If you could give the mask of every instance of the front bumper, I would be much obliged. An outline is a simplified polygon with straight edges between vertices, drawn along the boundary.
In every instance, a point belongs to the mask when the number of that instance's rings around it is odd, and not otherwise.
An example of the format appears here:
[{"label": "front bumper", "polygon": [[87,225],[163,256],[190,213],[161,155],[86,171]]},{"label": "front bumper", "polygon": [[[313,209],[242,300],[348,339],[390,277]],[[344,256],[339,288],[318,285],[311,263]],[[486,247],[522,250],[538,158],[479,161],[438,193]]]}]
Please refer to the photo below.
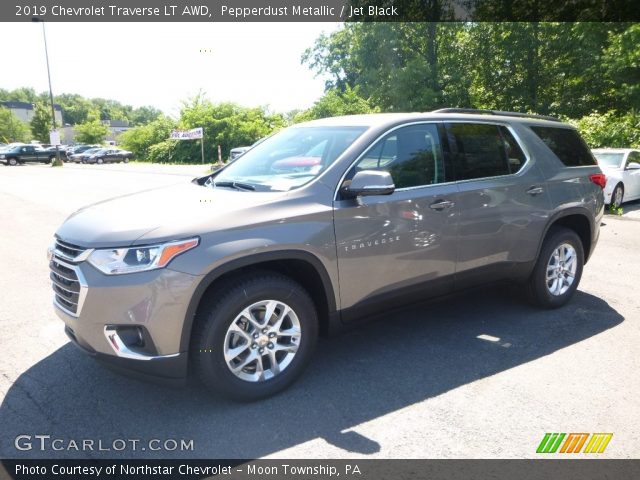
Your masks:
[{"label": "front bumper", "polygon": [[[74,266],[82,282],[81,295],[77,312],[70,311],[54,299],[55,311],[65,324],[65,331],[71,340],[85,352],[110,366],[141,376],[170,380],[184,379],[187,373],[187,352],[180,350],[180,344],[187,307],[201,277],[165,269],[114,276],[104,275],[85,261]],[[121,332],[139,332],[140,344],[127,343]]]},{"label": "front bumper", "polygon": [[186,352],[173,355],[154,357],[148,361],[141,361],[98,352],[93,349],[85,340],[75,334],[75,333],[69,326],[65,326],[65,332],[74,345],[87,354],[109,368],[125,375],[156,383],[160,383],[175,386],[181,386],[186,384],[188,369],[188,355]]}]

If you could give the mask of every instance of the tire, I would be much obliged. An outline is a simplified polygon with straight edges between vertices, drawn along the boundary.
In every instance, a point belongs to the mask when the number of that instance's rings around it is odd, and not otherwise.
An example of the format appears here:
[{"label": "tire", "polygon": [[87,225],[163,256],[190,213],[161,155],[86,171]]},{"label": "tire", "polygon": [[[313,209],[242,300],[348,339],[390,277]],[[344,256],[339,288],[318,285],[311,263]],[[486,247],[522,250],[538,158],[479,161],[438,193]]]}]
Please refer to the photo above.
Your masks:
[{"label": "tire", "polygon": [[[551,309],[560,307],[568,302],[576,291],[581,278],[584,262],[584,250],[581,240],[574,231],[564,227],[552,227],[545,238],[533,271],[528,281],[527,288],[528,297],[532,304],[539,307]],[[562,260],[563,254],[566,260]],[[572,263],[570,257],[574,258]]]},{"label": "tire", "polygon": [[103,164],[104,160],[102,158],[98,158],[96,161],[97,164]]},{"label": "tire", "polygon": [[[206,302],[196,320],[191,340],[191,361],[197,376],[207,388],[234,400],[253,401],[271,396],[287,388],[301,375],[311,358],[318,337],[318,320],[314,304],[307,292],[298,284],[286,276],[275,273],[263,272],[240,277],[221,292],[216,292],[215,298]],[[265,321],[259,315],[268,307],[274,308],[270,320]],[[254,312],[254,324],[242,315],[248,310]],[[298,339],[280,333],[300,331]],[[277,369],[271,362],[270,358],[276,358]],[[291,313],[282,314],[287,311],[282,307],[289,307]],[[232,365],[236,367],[237,374],[231,371]],[[275,328],[270,331],[265,325]]]},{"label": "tire", "polygon": [[624,186],[622,183],[618,183],[615,187],[612,193],[611,198],[611,203],[612,205],[616,205],[617,207],[621,206],[621,205],[624,200]]},{"label": "tire", "polygon": [[123,160],[123,161],[125,164],[129,162],[129,159],[125,157]]},{"label": "tire", "polygon": [[16,158],[11,158],[7,159],[7,164],[10,166],[17,166],[19,162],[18,161]]}]

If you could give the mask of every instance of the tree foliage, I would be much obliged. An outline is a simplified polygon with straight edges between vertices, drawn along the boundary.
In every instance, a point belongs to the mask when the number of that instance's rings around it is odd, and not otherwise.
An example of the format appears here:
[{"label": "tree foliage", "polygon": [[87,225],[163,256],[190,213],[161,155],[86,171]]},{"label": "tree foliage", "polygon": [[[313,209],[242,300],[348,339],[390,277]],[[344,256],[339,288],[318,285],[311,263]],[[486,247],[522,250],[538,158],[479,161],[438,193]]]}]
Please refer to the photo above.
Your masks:
[{"label": "tree foliage", "polygon": [[164,141],[169,138],[170,133],[176,126],[176,122],[169,118],[163,116],[145,125],[135,127],[121,134],[119,138],[119,142],[122,147],[133,152],[137,158],[145,159],[149,157],[151,147]]},{"label": "tree foliage", "polygon": [[604,147],[619,148],[640,148],[640,113],[636,112],[629,112],[619,116],[614,110],[603,114],[595,112],[585,116],[577,120],[569,120],[569,122],[575,125],[587,143],[592,148]]},{"label": "tree foliage", "polygon": [[28,141],[30,135],[30,131],[28,126],[14,115],[8,108],[0,107],[0,142],[4,143],[19,142],[23,142]]},{"label": "tree foliage", "polygon": [[121,144],[135,153],[139,158],[157,162],[195,163],[201,162],[201,140],[169,140],[170,131],[175,128],[187,130],[202,127],[204,131],[204,156],[206,164],[216,162],[218,158],[218,145],[220,145],[223,159],[228,158],[230,149],[242,145],[250,145],[259,139],[285,126],[286,122],[283,115],[270,112],[264,107],[249,108],[240,106],[234,103],[211,103],[207,98],[201,93],[184,102],[180,113],[180,117],[177,121],[167,118],[161,118],[145,126],[131,129],[120,137]]},{"label": "tree foliage", "polygon": [[33,138],[47,144],[50,138],[49,133],[52,127],[51,111],[45,103],[38,102],[34,106],[34,115],[30,123],[30,127]]},{"label": "tree foliage", "polygon": [[94,110],[88,114],[88,118],[86,122],[75,126],[75,139],[78,143],[95,144],[102,143],[109,131],[108,126],[102,122],[98,111]]},{"label": "tree foliage", "polygon": [[556,23],[548,22],[452,23],[369,23],[347,24],[333,34],[320,36],[312,47],[303,54],[302,61],[319,74],[327,78],[326,89],[343,91],[348,87],[358,87],[360,94],[383,111],[426,111],[446,106],[455,107],[489,108],[560,115],[578,118],[597,110],[604,111],[616,110],[622,114],[639,106],[640,78],[639,61],[640,27],[623,23]]},{"label": "tree foliage", "polygon": [[[114,100],[98,98],[89,99],[77,94],[69,94],[65,93],[54,97],[54,102],[61,105],[63,124],[75,125],[88,122],[90,112],[97,111],[101,120],[126,120],[133,126],[146,124],[158,118],[162,115],[161,111],[151,106],[144,106],[135,108],[130,105],[126,105]],[[17,101],[35,104],[49,102],[49,96],[47,92],[36,93],[33,88],[19,88],[11,91],[4,89],[0,89],[0,101]]]},{"label": "tree foliage", "polygon": [[370,104],[369,100],[358,95],[357,89],[352,89],[347,86],[345,90],[341,91],[334,89],[329,91],[315,103],[312,107],[305,111],[299,112],[293,116],[293,123],[329,117],[346,115],[372,113],[378,110]]}]

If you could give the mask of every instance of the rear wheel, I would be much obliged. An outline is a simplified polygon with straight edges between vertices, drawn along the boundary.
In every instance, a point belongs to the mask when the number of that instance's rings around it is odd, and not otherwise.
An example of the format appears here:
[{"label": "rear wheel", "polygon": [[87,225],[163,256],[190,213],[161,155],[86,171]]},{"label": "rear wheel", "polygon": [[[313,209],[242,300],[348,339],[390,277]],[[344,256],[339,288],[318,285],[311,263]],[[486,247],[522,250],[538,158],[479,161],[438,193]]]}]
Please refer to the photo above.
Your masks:
[{"label": "rear wheel", "polygon": [[129,160],[126,156],[123,160],[124,163],[128,163],[129,161]]},{"label": "rear wheel", "polygon": [[612,204],[619,207],[622,204],[624,195],[624,187],[622,183],[618,183],[615,187],[612,193],[611,200],[611,204]]},{"label": "rear wheel", "polygon": [[563,227],[553,227],[549,232],[543,244],[535,266],[527,285],[528,295],[532,303],[543,308],[557,308],[568,302],[577,288],[581,277],[584,261],[584,252],[581,240],[574,231]]},{"label": "rear wheel", "polygon": [[286,388],[298,378],[310,360],[318,336],[318,322],[315,307],[307,292],[298,284],[287,277],[273,273],[266,273],[240,278],[226,288],[224,292],[216,293],[216,299],[203,306],[199,320],[195,326],[191,344],[191,356],[194,368],[201,381],[211,390],[237,400],[250,401],[268,397]]},{"label": "rear wheel", "polygon": [[98,158],[96,161],[97,164],[103,164],[104,160],[102,158]]}]

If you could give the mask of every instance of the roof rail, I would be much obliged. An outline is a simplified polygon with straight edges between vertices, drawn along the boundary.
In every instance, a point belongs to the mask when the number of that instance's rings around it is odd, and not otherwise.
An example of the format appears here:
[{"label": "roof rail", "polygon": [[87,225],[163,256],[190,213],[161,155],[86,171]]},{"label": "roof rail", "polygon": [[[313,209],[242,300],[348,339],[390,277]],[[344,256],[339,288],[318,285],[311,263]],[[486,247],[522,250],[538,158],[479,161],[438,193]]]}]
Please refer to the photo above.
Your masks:
[{"label": "roof rail", "polygon": [[501,111],[484,109],[462,108],[442,108],[431,112],[434,113],[449,113],[472,114],[481,114],[501,116],[506,116],[526,118],[539,119],[558,122],[562,121],[555,117],[543,115],[532,114],[528,114],[516,112]]}]

